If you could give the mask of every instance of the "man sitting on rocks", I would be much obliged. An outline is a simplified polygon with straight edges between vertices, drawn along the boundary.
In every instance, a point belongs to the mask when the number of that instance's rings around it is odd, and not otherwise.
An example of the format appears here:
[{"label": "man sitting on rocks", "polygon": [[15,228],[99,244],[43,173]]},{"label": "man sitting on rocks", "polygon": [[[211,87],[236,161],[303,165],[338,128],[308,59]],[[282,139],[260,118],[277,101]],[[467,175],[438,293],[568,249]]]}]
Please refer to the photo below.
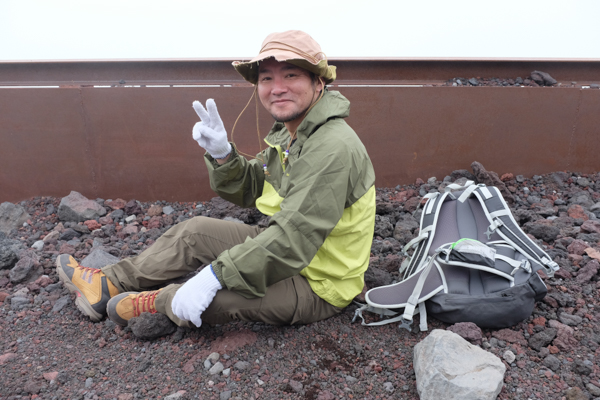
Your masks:
[{"label": "man sitting on rocks", "polygon": [[[196,217],[172,227],[148,249],[139,255],[99,269],[81,267],[69,254],[60,255],[57,260],[58,273],[65,286],[77,295],[76,303],[80,310],[96,322],[106,315],[121,326],[143,312],[158,312],[166,315],[179,326],[200,326],[203,320],[210,324],[221,324],[236,320],[283,324],[309,323],[330,317],[340,312],[363,289],[374,229],[375,203],[374,171],[366,150],[356,134],[343,120],[349,115],[349,101],[339,93],[324,87],[335,79],[335,67],[329,65],[318,44],[303,31],[290,31],[268,35],[258,56],[248,62],[235,62],[234,66],[244,79],[254,84],[261,103],[276,121],[266,139],[267,148],[250,160],[240,155],[229,142],[214,100],[208,99],[205,109],[198,101],[193,104],[201,120],[193,127],[193,138],[206,150],[205,159],[209,171],[211,186],[221,197],[243,207],[255,206],[263,213],[272,217],[267,228],[263,228],[203,217]],[[204,264],[210,264],[184,284],[171,284],[159,290],[150,290],[194,271]]]}]

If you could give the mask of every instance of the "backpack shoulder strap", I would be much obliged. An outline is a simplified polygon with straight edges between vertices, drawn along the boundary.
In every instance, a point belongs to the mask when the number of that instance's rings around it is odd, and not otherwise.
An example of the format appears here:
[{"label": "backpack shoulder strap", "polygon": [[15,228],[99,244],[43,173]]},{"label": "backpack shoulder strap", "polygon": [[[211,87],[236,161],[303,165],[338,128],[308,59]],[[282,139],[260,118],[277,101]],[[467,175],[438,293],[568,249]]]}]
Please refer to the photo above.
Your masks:
[{"label": "backpack shoulder strap", "polygon": [[480,184],[472,193],[479,201],[490,224],[485,234],[489,237],[495,232],[527,258],[537,262],[542,265],[545,273],[551,278],[560,267],[542,249],[525,234],[514,219],[510,210],[500,192],[496,187]]},{"label": "backpack shoulder strap", "polygon": [[[446,192],[442,194],[438,193],[430,193],[425,196],[428,200],[424,207],[421,217],[419,235],[406,244],[403,249],[403,254],[406,258],[401,267],[399,272],[403,273],[403,279],[406,279],[421,269],[427,261],[428,255],[430,248],[431,240],[434,236],[439,212],[444,201],[452,193]],[[412,256],[409,258],[408,249],[416,247]]]}]

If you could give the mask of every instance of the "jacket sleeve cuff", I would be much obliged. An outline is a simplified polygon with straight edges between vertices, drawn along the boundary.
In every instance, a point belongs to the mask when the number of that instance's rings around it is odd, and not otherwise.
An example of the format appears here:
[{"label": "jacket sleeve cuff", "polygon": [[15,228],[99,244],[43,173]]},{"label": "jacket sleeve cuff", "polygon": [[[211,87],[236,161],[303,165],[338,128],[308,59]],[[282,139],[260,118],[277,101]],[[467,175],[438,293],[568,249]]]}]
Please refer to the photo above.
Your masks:
[{"label": "jacket sleeve cuff", "polygon": [[212,263],[212,269],[217,279],[223,288],[227,287],[223,279],[222,268],[222,263],[216,260]]},{"label": "jacket sleeve cuff", "polygon": [[231,147],[231,151],[230,151],[228,160],[223,164],[219,164],[214,157],[207,152],[206,152],[204,156],[207,161],[207,163],[211,166],[213,170],[218,168],[229,163],[234,159],[237,158],[238,154],[236,149],[234,145],[230,142]]}]

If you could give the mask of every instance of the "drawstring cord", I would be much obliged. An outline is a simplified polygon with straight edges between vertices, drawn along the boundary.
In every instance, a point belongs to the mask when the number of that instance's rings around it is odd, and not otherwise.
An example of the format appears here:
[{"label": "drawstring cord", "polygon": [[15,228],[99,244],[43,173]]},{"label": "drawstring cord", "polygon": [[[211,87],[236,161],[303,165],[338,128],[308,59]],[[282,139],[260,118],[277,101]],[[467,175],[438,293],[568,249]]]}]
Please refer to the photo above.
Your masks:
[{"label": "drawstring cord", "polygon": [[[258,103],[256,100],[257,85],[254,85],[254,89],[246,105],[240,113],[236,119],[232,128],[231,135],[231,141],[235,147],[234,136],[234,132],[237,124],[240,118],[245,111],[249,105],[253,98],[255,98],[256,106],[256,110],[257,132],[259,143],[259,149],[261,148],[260,143],[260,133],[258,119]],[[238,150],[238,153],[252,158],[256,157]],[[236,148],[237,151],[237,145]]]},{"label": "drawstring cord", "polygon": [[258,157],[247,153],[245,153],[238,149],[234,141],[234,132],[238,121],[249,105],[254,97],[256,108],[256,121],[257,133],[259,149],[259,154],[261,154],[261,160],[263,164],[263,169],[265,174],[269,175],[264,158],[262,155],[263,151],[261,144],[260,132],[259,123],[259,113],[258,100],[256,99],[257,85],[254,85],[254,89],[252,94],[246,105],[240,113],[236,119],[232,128],[231,135],[231,140],[239,154],[245,155],[245,156],[258,159]]}]

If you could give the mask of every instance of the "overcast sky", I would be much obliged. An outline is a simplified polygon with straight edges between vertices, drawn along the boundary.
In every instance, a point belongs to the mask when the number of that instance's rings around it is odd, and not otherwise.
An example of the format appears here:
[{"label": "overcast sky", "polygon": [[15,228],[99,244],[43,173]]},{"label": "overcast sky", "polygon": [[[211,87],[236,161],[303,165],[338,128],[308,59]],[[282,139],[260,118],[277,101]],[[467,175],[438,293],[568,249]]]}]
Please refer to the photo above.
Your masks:
[{"label": "overcast sky", "polygon": [[328,57],[435,57],[468,58],[587,58],[600,59],[600,0],[489,1],[457,0],[314,1],[231,0],[0,0],[0,60],[136,59],[191,58],[247,58],[256,55],[264,38],[271,32],[298,29],[306,31],[318,41]]}]

